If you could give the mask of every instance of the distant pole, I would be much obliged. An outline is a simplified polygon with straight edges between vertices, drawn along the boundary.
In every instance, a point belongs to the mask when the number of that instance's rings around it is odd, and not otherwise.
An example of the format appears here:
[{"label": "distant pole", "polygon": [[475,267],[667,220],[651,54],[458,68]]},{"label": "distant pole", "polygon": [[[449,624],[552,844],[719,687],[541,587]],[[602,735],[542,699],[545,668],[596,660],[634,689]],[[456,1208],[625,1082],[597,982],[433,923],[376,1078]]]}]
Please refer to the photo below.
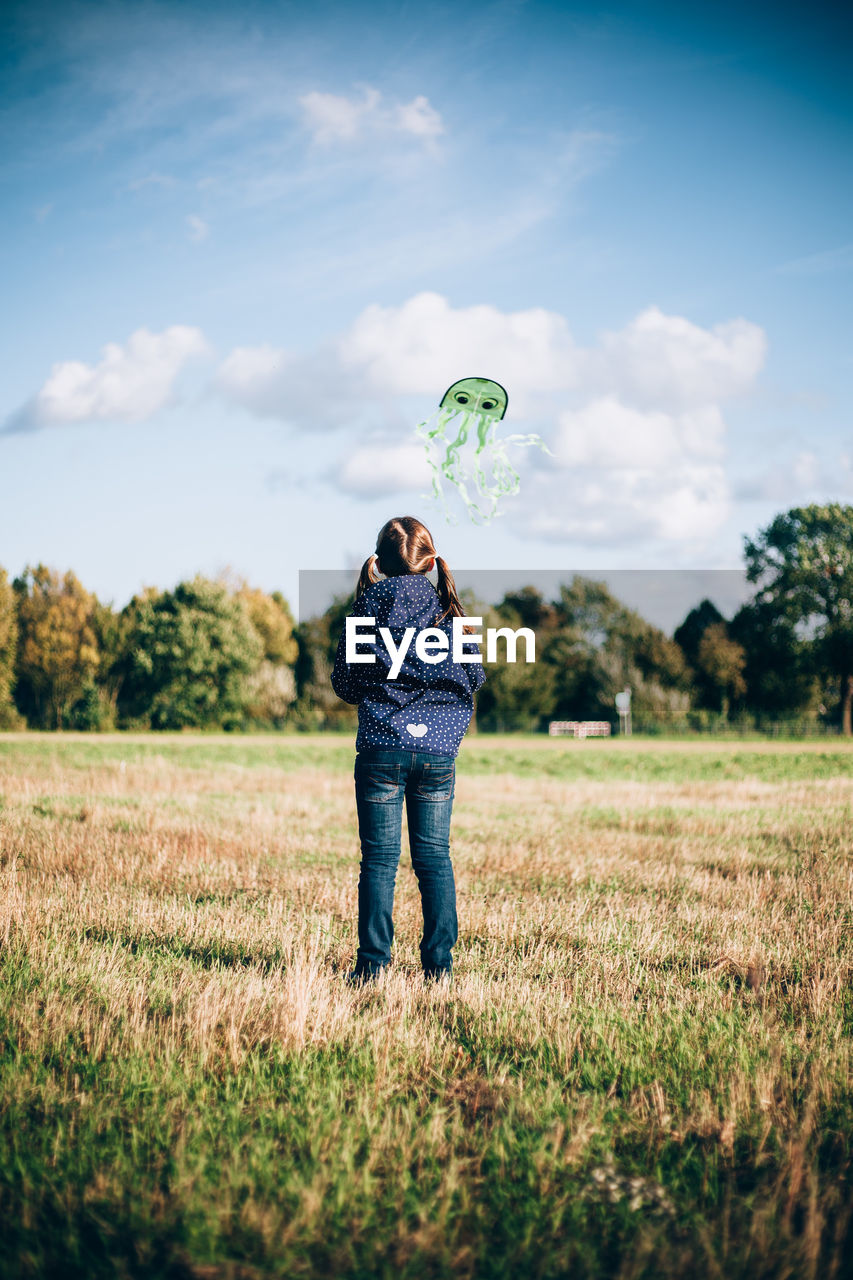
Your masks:
[{"label": "distant pole", "polygon": [[620,733],[630,736],[632,731],[631,722],[631,688],[627,686],[615,695],[615,703],[619,718]]}]

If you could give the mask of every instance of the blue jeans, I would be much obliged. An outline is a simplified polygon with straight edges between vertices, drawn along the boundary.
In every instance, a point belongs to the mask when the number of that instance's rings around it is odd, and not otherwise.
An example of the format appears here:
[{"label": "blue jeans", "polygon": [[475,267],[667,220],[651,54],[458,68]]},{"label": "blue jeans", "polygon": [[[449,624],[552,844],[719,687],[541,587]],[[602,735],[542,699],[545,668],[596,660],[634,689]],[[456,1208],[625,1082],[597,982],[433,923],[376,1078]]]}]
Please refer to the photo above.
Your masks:
[{"label": "blue jeans", "polygon": [[455,782],[455,759],[451,756],[386,748],[373,748],[357,753],[354,772],[361,855],[358,891],[358,950],[354,973],[361,977],[374,976],[390,963],[393,934],[392,914],[396,874],[401,852],[402,807],[405,797],[412,865],[420,887],[424,925],[419,954],[425,976],[435,977],[452,971],[451,950],[458,937],[455,884],[449,852],[449,837]]}]

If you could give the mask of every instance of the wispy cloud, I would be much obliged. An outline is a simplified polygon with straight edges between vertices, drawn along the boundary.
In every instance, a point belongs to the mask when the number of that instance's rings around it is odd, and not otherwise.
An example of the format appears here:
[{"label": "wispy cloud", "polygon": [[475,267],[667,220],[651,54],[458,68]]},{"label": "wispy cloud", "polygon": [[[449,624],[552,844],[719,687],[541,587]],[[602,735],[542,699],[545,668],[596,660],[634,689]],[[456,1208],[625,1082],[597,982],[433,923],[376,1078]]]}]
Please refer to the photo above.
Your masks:
[{"label": "wispy cloud", "polygon": [[742,503],[772,503],[776,505],[790,505],[818,499],[829,494],[848,494],[853,491],[853,461],[847,452],[830,456],[828,452],[809,448],[781,457],[774,457],[763,471],[742,476],[735,487],[735,498]]},{"label": "wispy cloud", "polygon": [[148,187],[161,188],[168,188],[174,186],[177,180],[173,177],[157,172],[150,172],[145,176],[131,181],[126,184],[126,190],[135,192]]},{"label": "wispy cloud", "polygon": [[[344,287],[352,295],[376,296],[384,285],[413,292],[441,272],[473,269],[522,242],[535,255],[534,232],[569,206],[575,189],[610,160],[619,142],[598,118],[579,110],[577,126],[551,118],[532,134],[521,111],[517,127],[506,128],[505,107],[477,114],[476,90],[417,49],[408,48],[389,64],[389,79],[357,83],[357,60],[346,51],[320,63],[308,23],[274,22],[269,39],[244,20],[216,13],[200,24],[165,7],[153,22],[145,5],[131,17],[82,9],[78,21],[61,14],[50,38],[63,74],[40,78],[34,106],[21,98],[7,123],[22,140],[22,153],[40,152],[44,160],[72,151],[95,184],[108,172],[117,190],[140,197],[121,210],[121,220],[163,218],[157,230],[195,216],[214,227],[217,253],[229,254],[238,218],[257,218],[258,246],[245,260],[265,283],[276,273],[293,288],[336,297]],[[482,36],[481,24],[469,15],[459,15],[459,33]],[[87,198],[105,219],[110,210],[92,189]],[[200,242],[203,228],[185,222],[181,230]],[[472,180],[488,156],[488,172]],[[270,258],[261,261],[261,239]]]},{"label": "wispy cloud", "polygon": [[422,139],[433,139],[445,132],[443,121],[438,111],[433,108],[426,96],[418,95],[411,102],[397,105],[391,111],[391,118],[396,129]]},{"label": "wispy cloud", "polygon": [[552,177],[563,183],[577,184],[603,168],[613,158],[623,141],[617,133],[588,126],[580,126],[569,131],[567,135],[557,140],[550,172]]},{"label": "wispy cloud", "polygon": [[186,223],[190,240],[198,244],[208,238],[210,227],[199,215],[191,214],[186,217]]},{"label": "wispy cloud", "polygon": [[365,85],[359,98],[315,91],[302,95],[299,100],[305,125],[316,143],[350,142],[371,135],[402,134],[431,142],[445,131],[441,116],[424,95],[418,95],[407,103],[387,103],[378,89]]},{"label": "wispy cloud", "polygon": [[805,276],[847,271],[853,268],[853,242],[788,261],[775,267],[776,274]]}]

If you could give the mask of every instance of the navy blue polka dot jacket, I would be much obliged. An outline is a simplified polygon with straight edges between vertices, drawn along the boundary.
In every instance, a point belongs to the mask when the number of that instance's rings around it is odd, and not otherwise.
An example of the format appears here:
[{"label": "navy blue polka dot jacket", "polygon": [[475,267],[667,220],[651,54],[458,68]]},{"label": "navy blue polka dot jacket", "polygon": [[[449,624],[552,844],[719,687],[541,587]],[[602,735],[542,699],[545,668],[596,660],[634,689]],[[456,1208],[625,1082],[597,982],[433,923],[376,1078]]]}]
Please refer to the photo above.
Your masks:
[{"label": "navy blue polka dot jacket", "polygon": [[[339,641],[331,682],[336,695],[360,708],[356,750],[383,747],[455,756],[473,714],[473,695],[486,680],[482,662],[459,663],[452,658],[452,618],[436,622],[442,611],[441,600],[425,575],[398,575],[370,585],[355,602],[349,617],[374,618],[376,624],[361,624],[357,647],[360,655],[375,654],[374,663],[346,663],[346,628]],[[426,662],[414,652],[418,631],[432,627],[448,636],[448,651],[441,661]],[[396,678],[390,678],[393,658],[380,634],[380,626],[389,629],[395,649],[399,649],[407,628],[416,628]],[[471,640],[463,641],[463,654],[479,654],[479,647]],[[426,651],[434,656],[440,651],[436,643]]]}]

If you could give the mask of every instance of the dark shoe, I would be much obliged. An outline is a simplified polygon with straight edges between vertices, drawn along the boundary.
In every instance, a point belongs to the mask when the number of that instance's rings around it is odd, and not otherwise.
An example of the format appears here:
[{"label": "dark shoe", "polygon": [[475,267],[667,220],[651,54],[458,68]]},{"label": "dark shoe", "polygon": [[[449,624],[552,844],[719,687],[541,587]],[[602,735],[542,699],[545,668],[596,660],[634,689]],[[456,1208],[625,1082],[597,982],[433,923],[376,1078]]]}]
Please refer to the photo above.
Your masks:
[{"label": "dark shoe", "polygon": [[346,984],[353,987],[360,987],[377,982],[383,970],[372,971],[355,969],[346,976]]},{"label": "dark shoe", "polygon": [[444,969],[438,970],[424,971],[424,980],[427,985],[434,986],[439,986],[443,988],[450,987],[452,983],[452,969]]}]

